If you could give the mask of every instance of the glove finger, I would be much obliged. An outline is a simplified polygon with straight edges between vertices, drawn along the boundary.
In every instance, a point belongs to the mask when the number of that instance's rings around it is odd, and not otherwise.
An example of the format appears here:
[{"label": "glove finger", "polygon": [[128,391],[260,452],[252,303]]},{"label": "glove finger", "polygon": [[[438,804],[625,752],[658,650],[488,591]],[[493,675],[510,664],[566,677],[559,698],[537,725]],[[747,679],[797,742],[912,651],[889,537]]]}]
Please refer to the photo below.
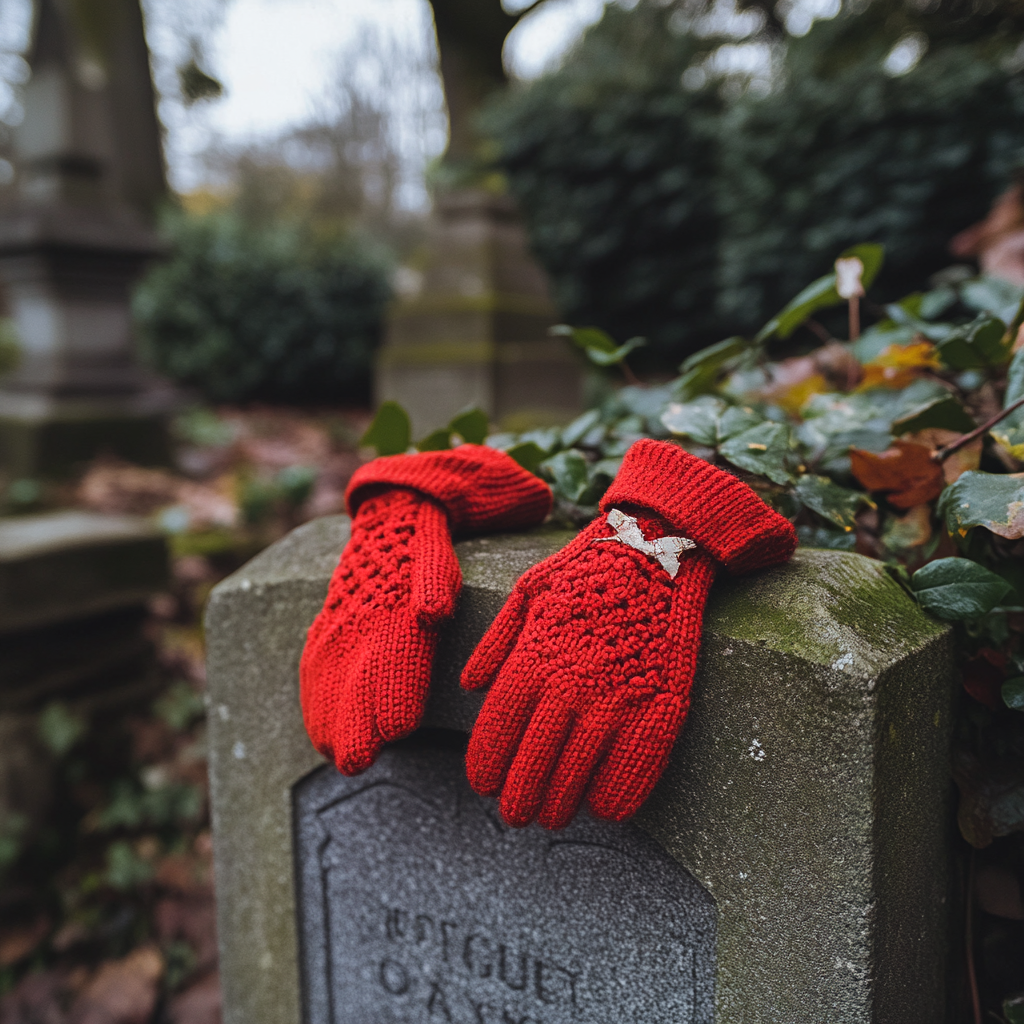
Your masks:
[{"label": "glove finger", "polygon": [[449,527],[445,512],[430,501],[424,501],[417,512],[415,541],[413,552],[411,605],[413,612],[424,625],[434,625],[451,617],[454,613],[462,582],[461,570],[452,545]]},{"label": "glove finger", "polygon": [[461,686],[468,690],[478,689],[491,684],[511,654],[523,630],[528,608],[528,599],[524,588],[517,582],[502,609],[479,643],[461,673]]},{"label": "glove finger", "polygon": [[577,720],[552,775],[538,818],[544,828],[557,829],[565,827],[576,814],[595,767],[608,750],[626,714],[626,709],[622,700],[595,705]]},{"label": "glove finger", "polygon": [[676,696],[666,696],[633,712],[619,731],[587,792],[587,804],[595,817],[616,821],[620,821],[633,815],[646,799],[664,770],[685,715],[685,706]]},{"label": "glove finger", "polygon": [[503,819],[509,824],[518,827],[525,826],[536,818],[544,798],[544,792],[553,769],[564,747],[566,738],[572,727],[575,715],[562,694],[553,689],[548,691],[537,707],[527,727],[508,772],[501,795],[500,808]]},{"label": "glove finger", "polygon": [[373,708],[378,731],[384,740],[391,741],[407,735],[417,728],[422,718],[430,683],[432,664],[437,642],[436,631],[422,627],[416,617],[404,610],[396,610],[384,626],[386,634],[378,637],[371,647],[369,656],[361,667],[362,685],[373,697]]},{"label": "glove finger", "polygon": [[473,789],[481,795],[494,796],[500,792],[509,766],[541,695],[541,683],[520,660],[514,657],[502,669],[494,685],[488,693],[471,734],[466,755],[467,777]]},{"label": "glove finger", "polygon": [[372,690],[367,677],[366,668],[370,655],[370,649],[364,646],[345,672],[338,694],[338,701],[330,719],[334,762],[339,771],[346,775],[357,775],[371,766],[383,745],[383,740],[376,726]]}]

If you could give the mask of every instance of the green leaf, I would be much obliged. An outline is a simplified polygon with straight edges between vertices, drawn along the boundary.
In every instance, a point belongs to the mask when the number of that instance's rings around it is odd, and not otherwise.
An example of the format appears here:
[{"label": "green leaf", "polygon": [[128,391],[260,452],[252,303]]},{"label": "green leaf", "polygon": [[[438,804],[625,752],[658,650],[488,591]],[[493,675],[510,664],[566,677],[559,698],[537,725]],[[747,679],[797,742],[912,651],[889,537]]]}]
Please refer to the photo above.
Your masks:
[{"label": "green leaf", "polygon": [[489,420],[487,414],[478,408],[472,408],[462,412],[450,421],[449,428],[463,438],[467,443],[478,444],[483,444],[489,432]]},{"label": "green leaf", "polygon": [[957,481],[944,489],[938,501],[937,512],[944,521],[948,532],[963,539],[971,529],[979,526],[1007,539],[1014,540],[1024,537],[1024,474],[993,474],[980,471],[969,471],[962,474]]},{"label": "green leaf", "polygon": [[540,466],[552,479],[556,495],[576,503],[586,490],[589,482],[587,462],[583,454],[574,449],[560,452],[544,461]]},{"label": "green leaf", "polygon": [[569,325],[562,324],[553,326],[548,330],[550,335],[570,338],[574,344],[583,349],[594,349],[598,351],[611,353],[615,351],[617,346],[614,340],[604,331],[598,328],[592,327],[577,328]]},{"label": "green leaf", "polygon": [[794,488],[795,493],[803,504],[822,517],[845,531],[852,531],[856,524],[855,516],[862,505],[874,505],[865,494],[841,487],[826,477],[811,475],[804,475],[799,478]]},{"label": "green leaf", "polygon": [[727,408],[718,421],[716,427],[717,441],[722,442],[764,422],[764,417],[749,407],[737,406]]},{"label": "green leaf", "polygon": [[1007,1024],[1024,1024],[1024,995],[1015,995],[1003,1001],[1002,1008],[1002,1012]]},{"label": "green leaf", "polygon": [[609,352],[590,347],[586,347],[586,353],[589,359],[598,366],[607,367],[621,363],[633,350],[647,344],[646,338],[635,337],[630,339],[620,346]]},{"label": "green leaf", "polygon": [[727,407],[723,400],[708,396],[704,396],[687,403],[671,403],[660,418],[663,425],[673,434],[690,438],[700,444],[711,446],[718,444],[717,421]]},{"label": "green leaf", "polygon": [[63,703],[55,701],[47,705],[40,714],[37,725],[39,734],[46,746],[58,757],[62,757],[70,751],[87,730],[87,722],[82,716],[72,711]]},{"label": "green leaf", "polygon": [[849,551],[854,551],[856,544],[856,534],[852,532],[848,533],[825,527],[814,527],[804,525],[796,527],[800,546],[805,547]]},{"label": "green leaf", "polygon": [[[785,339],[818,310],[840,304],[846,301],[840,297],[836,289],[836,275],[834,271],[813,282],[804,289],[759,331],[753,341],[759,344],[773,336]],[[884,259],[884,246],[874,243],[863,243],[845,250],[838,258],[856,257],[860,259],[864,267],[862,283],[866,291],[880,271]]]},{"label": "green leaf", "polygon": [[687,357],[679,367],[680,372],[684,374],[690,371],[700,368],[706,368],[717,369],[727,362],[742,354],[750,348],[750,342],[740,336],[734,336],[705,348]]},{"label": "green leaf", "polygon": [[1004,703],[1008,708],[1024,712],[1024,676],[1019,676],[1006,680],[1001,687],[1001,695]]},{"label": "green leaf", "polygon": [[895,436],[916,432],[931,428],[936,428],[966,433],[974,429],[978,425],[957,399],[949,395],[930,401],[893,421],[892,432]]},{"label": "green leaf", "polygon": [[952,370],[982,369],[1000,365],[1010,358],[1013,339],[1008,336],[1005,322],[983,314],[971,323],[957,329],[946,338],[938,343],[937,352],[943,363]]},{"label": "green leaf", "polygon": [[934,560],[915,572],[910,581],[915,595],[922,608],[939,618],[949,621],[978,618],[995,608],[1012,590],[1011,585],[998,575],[968,558],[953,557]]},{"label": "green leaf", "polygon": [[783,424],[764,422],[731,438],[719,447],[719,454],[733,465],[751,472],[762,475],[780,485],[790,483],[792,478],[787,466],[791,453],[789,428]]},{"label": "green leaf", "polygon": [[372,423],[361,439],[359,444],[376,448],[378,455],[383,456],[403,453],[409,448],[411,436],[411,427],[408,415],[398,403],[393,401],[387,401],[382,403]]},{"label": "green leaf", "polygon": [[548,454],[535,443],[531,441],[512,446],[505,451],[512,459],[529,472],[536,474],[539,467]]},{"label": "green leaf", "polygon": [[449,426],[448,428],[440,428],[434,431],[418,442],[416,445],[417,450],[421,452],[447,450],[452,449],[451,440],[452,430]]},{"label": "green leaf", "polygon": [[601,411],[597,409],[591,409],[578,417],[562,430],[561,444],[567,448],[572,448],[578,443],[596,426],[601,422]]}]

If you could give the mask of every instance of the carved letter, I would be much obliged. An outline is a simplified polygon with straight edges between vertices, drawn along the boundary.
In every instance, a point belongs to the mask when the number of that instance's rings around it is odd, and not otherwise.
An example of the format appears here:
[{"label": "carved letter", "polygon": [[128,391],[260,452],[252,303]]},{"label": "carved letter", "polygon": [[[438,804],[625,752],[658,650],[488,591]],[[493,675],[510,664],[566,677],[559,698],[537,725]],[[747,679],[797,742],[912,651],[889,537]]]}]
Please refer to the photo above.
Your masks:
[{"label": "carved letter", "polygon": [[546,1004],[570,1002],[573,1006],[577,1005],[576,983],[581,972],[573,972],[561,967],[546,965],[538,959],[535,964],[535,986],[537,999]]},{"label": "carved letter", "polygon": [[474,977],[485,978],[490,977],[493,967],[490,940],[485,936],[478,933],[471,933],[467,938],[464,948],[464,960],[467,968]]},{"label": "carved letter", "polygon": [[379,970],[379,979],[382,986],[387,992],[393,995],[401,995],[408,991],[410,983],[407,972],[402,965],[393,960],[385,959],[381,964]]},{"label": "carved letter", "polygon": [[490,1011],[494,1008],[491,1004],[474,1002],[471,997],[467,997],[468,1000],[475,1013],[476,1019],[475,1024],[487,1024],[485,1017],[485,1011]]},{"label": "carved letter", "polygon": [[386,929],[388,940],[395,941],[405,937],[407,924],[407,913],[400,909],[394,908],[387,911],[386,916]]},{"label": "carved letter", "polygon": [[535,1024],[534,1020],[527,1015],[522,1017],[513,1016],[511,1012],[506,1009],[502,1011],[502,1024]]},{"label": "carved letter", "polygon": [[418,944],[422,943],[427,940],[428,936],[432,935],[434,924],[432,918],[428,915],[424,914],[420,914],[416,916],[414,925],[415,939]]},{"label": "carved letter", "polygon": [[506,945],[502,944],[499,947],[499,975],[502,981],[510,988],[517,991],[525,989],[528,981],[528,963],[526,954],[519,954],[519,965],[518,976],[514,981],[509,977],[508,966],[508,953]]},{"label": "carved letter", "polygon": [[427,1007],[429,1016],[434,1017],[435,1011],[441,1013],[448,1022],[452,1022],[452,1017],[445,998],[443,991],[437,982],[433,982],[431,986],[431,992],[428,1000]]},{"label": "carved letter", "polygon": [[442,950],[442,957],[445,962],[449,962],[449,942],[450,934],[455,931],[458,927],[457,923],[449,921],[441,921]]}]

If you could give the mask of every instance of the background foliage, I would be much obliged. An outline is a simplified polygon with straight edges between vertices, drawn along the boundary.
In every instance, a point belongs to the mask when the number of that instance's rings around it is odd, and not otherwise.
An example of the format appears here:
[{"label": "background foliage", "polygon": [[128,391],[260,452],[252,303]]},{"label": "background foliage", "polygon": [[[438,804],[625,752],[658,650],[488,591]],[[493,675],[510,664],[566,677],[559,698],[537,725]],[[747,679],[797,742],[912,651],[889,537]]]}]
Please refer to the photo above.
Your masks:
[{"label": "background foliage", "polygon": [[236,402],[251,400],[305,404],[368,401],[372,356],[379,339],[382,312],[390,294],[385,257],[377,248],[333,232],[320,236],[300,223],[253,224],[228,210],[200,217],[175,214],[166,221],[173,254],[149,274],[135,295],[135,311],[144,344],[155,367],[179,384],[190,386],[210,400]]},{"label": "background foliage", "polygon": [[[1024,109],[1024,82],[1016,54],[1022,27],[1008,4],[959,5],[960,13],[880,1],[845,9],[833,20],[817,21],[803,38],[773,33],[771,20],[742,43],[711,33],[702,6],[641,1],[632,11],[611,5],[560,70],[505,95],[486,115],[502,166],[527,218],[535,250],[552,277],[562,313],[575,322],[599,325],[618,337],[642,333],[653,342],[645,361],[665,365],[727,333],[754,330],[810,278],[826,271],[836,251],[867,237],[886,244],[889,259],[878,289],[882,298],[897,298],[949,262],[948,239],[983,215],[1024,155],[1018,128]],[[910,71],[890,59],[896,45],[928,50]],[[752,45],[760,46],[760,69],[735,70]]]}]

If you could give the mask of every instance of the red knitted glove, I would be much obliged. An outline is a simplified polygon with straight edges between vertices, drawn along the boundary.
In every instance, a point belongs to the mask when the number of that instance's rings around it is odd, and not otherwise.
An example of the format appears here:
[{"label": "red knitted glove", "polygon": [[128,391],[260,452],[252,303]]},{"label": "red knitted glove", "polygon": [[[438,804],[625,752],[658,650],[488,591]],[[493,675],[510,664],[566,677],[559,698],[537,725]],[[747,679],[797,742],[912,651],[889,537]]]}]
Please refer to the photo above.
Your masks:
[{"label": "red knitted glove", "polygon": [[622,820],[637,811],[662,773],[686,714],[699,650],[703,608],[718,562],[735,574],[787,561],[796,546],[795,529],[742,482],[670,443],[644,439],[630,447],[619,474],[601,503],[602,514],[564,549],[525,573],[463,671],[462,686],[471,689],[493,684],[472,732],[467,757],[469,782],[480,795],[500,795],[501,814],[510,825],[522,826],[537,818],[548,829],[566,826],[584,798],[595,817]]},{"label": "red knitted glove", "polygon": [[461,575],[450,534],[521,529],[541,523],[551,508],[550,488],[501,452],[469,443],[454,450],[379,458],[356,471],[345,498],[353,518],[351,538],[332,577],[324,606],[310,628],[300,664],[301,701],[306,728],[315,747],[346,774],[357,774],[371,765],[384,742],[406,735],[418,727],[424,708],[439,624],[452,615],[461,585]]}]

